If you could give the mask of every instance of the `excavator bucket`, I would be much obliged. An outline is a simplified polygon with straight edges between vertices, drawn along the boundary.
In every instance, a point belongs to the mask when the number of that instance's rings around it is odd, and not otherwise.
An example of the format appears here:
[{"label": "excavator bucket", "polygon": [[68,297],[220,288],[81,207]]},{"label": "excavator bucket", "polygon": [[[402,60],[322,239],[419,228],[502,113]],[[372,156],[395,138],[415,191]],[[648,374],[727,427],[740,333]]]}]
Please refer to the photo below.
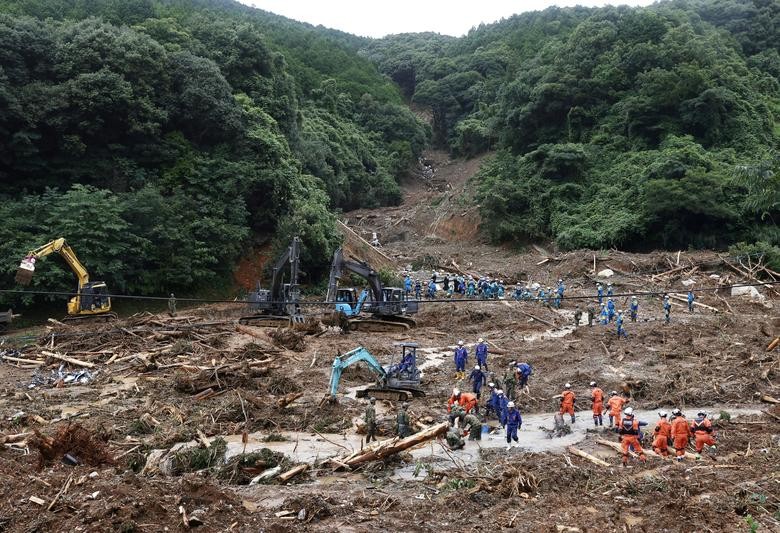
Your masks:
[{"label": "excavator bucket", "polygon": [[27,256],[23,259],[18,268],[16,273],[15,280],[18,283],[22,285],[29,285],[32,279],[34,273],[35,267],[35,258]]}]

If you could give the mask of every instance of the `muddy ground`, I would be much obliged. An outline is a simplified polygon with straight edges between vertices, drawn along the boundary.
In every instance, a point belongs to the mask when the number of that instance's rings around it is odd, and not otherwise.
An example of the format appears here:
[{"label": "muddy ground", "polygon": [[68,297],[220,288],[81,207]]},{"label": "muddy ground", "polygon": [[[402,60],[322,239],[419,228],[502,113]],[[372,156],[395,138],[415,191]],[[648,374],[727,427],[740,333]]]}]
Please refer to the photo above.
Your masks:
[{"label": "muddy ground", "polygon": [[[718,285],[746,281],[714,252],[628,254],[612,251],[558,253],[550,249],[511,250],[486,244],[475,231],[479,215],[469,202],[467,181],[480,162],[448,162],[433,152],[437,179],[408,183],[403,207],[346,214],[345,219],[358,231],[387,238],[382,250],[402,268],[410,265],[419,276],[450,269],[500,277],[506,281],[529,280],[551,285],[563,277],[570,297],[559,311],[536,303],[508,301],[423,303],[416,328],[404,333],[345,333],[319,328],[274,339],[267,327],[236,330],[235,321],[244,311],[239,305],[221,304],[189,310],[175,320],[141,314],[110,325],[51,326],[7,338],[3,347],[22,347],[16,358],[44,361],[38,368],[8,359],[0,363],[0,435],[28,433],[18,444],[6,443],[0,451],[0,531],[293,531],[448,531],[512,529],[522,531],[749,531],[752,523],[762,531],[780,531],[780,409],[765,400],[778,397],[778,350],[765,351],[778,332],[778,295],[769,287],[758,288],[762,299],[732,296]],[[459,339],[471,346],[479,336],[491,342],[490,369],[501,377],[511,360],[526,360],[535,367],[528,391],[515,399],[527,421],[520,432],[520,448],[505,451],[501,434],[486,434],[480,446],[468,441],[465,450],[449,451],[443,441],[433,441],[388,459],[344,472],[326,459],[360,448],[364,401],[353,398],[355,389],[370,384],[375,377],[364,365],[344,371],[337,404],[324,403],[333,356],[363,345],[383,363],[390,363],[399,341],[418,341],[426,397],[411,402],[412,419],[426,426],[446,419],[445,401],[454,386],[469,387],[455,380],[451,350]],[[655,410],[681,407],[690,417],[703,408],[717,419],[717,454],[679,464],[654,458],[622,468],[618,454],[595,439],[618,440],[613,432],[592,430],[588,382],[626,393],[644,421],[655,422]],[[701,290],[697,301],[719,310],[672,308],[672,324],[664,325],[659,297],[641,296],[639,322],[626,324],[628,339],[618,340],[613,325],[573,328],[574,307],[588,304],[595,291],[596,271],[612,267],[615,292],[684,290],[689,279]],[[573,384],[580,416],[570,436],[548,440],[539,426],[550,427],[565,382]],[[42,352],[61,354],[94,364],[88,383],[44,383],[30,388],[36,376],[50,376],[62,362]],[[305,462],[309,469],[285,483],[274,477],[249,486],[249,479],[279,465],[281,473]],[[381,438],[390,438],[397,405],[380,400]],[[571,444],[609,463],[601,467],[566,450]],[[674,274],[653,279],[652,275],[686,266]],[[65,363],[64,371],[81,367]]]}]

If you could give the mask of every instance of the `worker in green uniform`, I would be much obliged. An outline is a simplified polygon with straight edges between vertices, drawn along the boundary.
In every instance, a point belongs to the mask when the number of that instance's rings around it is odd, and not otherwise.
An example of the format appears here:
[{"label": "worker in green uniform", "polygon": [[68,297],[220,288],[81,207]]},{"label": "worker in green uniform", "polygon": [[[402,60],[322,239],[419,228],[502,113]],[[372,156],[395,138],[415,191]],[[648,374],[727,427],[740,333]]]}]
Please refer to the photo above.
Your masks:
[{"label": "worker in green uniform", "polygon": [[375,441],[377,440],[376,435],[376,428],[375,398],[371,397],[369,400],[369,404],[366,409],[364,419],[366,426],[366,445],[373,439]]},{"label": "worker in green uniform", "polygon": [[399,410],[397,415],[396,426],[396,432],[399,438],[405,438],[411,435],[410,421],[409,416],[407,411],[408,407],[408,402],[404,402]]}]

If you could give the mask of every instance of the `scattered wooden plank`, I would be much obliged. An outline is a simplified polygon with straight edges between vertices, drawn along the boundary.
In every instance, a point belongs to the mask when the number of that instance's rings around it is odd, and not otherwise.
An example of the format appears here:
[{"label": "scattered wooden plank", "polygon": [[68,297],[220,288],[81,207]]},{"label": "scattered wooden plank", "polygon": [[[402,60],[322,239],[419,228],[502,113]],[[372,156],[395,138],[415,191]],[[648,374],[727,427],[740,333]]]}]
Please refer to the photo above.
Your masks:
[{"label": "scattered wooden plank", "polygon": [[73,475],[71,474],[68,478],[65,483],[61,489],[54,498],[50,504],[47,508],[47,511],[51,511],[51,510],[62,495],[67,492],[73,480]]},{"label": "scattered wooden plank", "polygon": [[608,467],[611,465],[603,460],[596,457],[573,446],[568,446],[567,449],[569,452],[573,454],[583,458],[599,466]]},{"label": "scattered wooden plank", "polygon": [[[698,306],[703,308],[708,309],[716,313],[721,313],[717,308],[701,303],[697,301],[694,301],[694,306]],[[677,293],[670,293],[669,296],[674,299],[688,303],[687,302],[687,296],[681,295]]]},{"label": "scattered wooden plank", "polygon": [[764,394],[759,398],[764,402],[774,404],[780,404],[780,400],[778,400],[768,395]]},{"label": "scattered wooden plank", "polygon": [[769,352],[773,350],[779,345],[780,345],[780,337],[777,337],[768,345],[766,351]]},{"label": "scattered wooden plank", "polygon": [[29,496],[29,501],[36,504],[40,506],[42,506],[46,503],[44,499],[34,496]]}]

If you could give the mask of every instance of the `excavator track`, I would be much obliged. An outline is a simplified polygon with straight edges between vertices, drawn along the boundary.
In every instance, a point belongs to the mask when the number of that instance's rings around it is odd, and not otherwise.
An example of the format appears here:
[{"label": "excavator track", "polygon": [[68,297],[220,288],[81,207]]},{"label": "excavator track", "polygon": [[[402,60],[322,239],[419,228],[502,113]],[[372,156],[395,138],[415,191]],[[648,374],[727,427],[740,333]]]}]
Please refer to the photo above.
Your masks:
[{"label": "excavator track", "polygon": [[360,398],[373,397],[380,400],[401,401],[411,401],[415,395],[410,391],[394,389],[366,388],[356,392],[356,396]]},{"label": "excavator track", "polygon": [[410,328],[409,324],[402,322],[397,322],[388,320],[374,319],[350,319],[348,323],[350,331],[379,332],[402,332],[406,331]]},{"label": "excavator track", "polygon": [[240,325],[251,325],[257,327],[269,327],[273,328],[280,327],[285,327],[291,325],[291,320],[289,316],[278,316],[256,315],[254,316],[248,316],[240,317],[238,321]]},{"label": "excavator track", "polygon": [[78,323],[95,322],[100,321],[107,322],[119,319],[118,316],[115,312],[108,312],[106,313],[95,314],[89,315],[80,315],[70,316],[64,317],[61,321],[63,322]]}]

